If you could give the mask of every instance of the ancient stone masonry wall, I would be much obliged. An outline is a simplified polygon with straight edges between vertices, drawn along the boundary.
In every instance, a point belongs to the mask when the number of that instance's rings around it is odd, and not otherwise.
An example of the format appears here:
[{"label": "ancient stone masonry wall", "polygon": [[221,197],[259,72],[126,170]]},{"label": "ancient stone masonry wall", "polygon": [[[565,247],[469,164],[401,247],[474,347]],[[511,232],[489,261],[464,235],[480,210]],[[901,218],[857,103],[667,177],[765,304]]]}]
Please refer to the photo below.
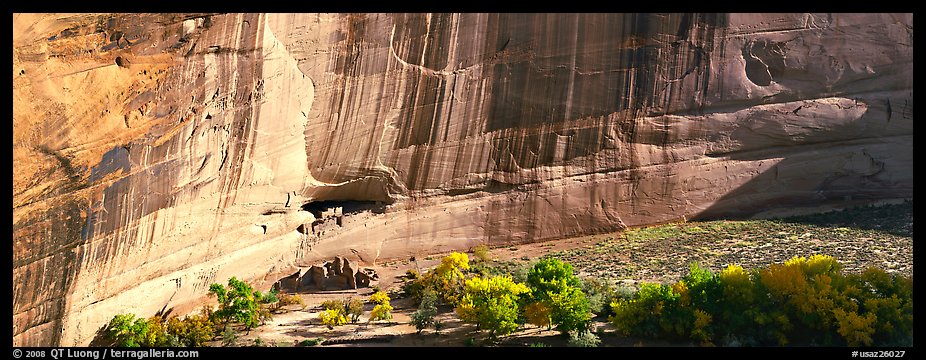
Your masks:
[{"label": "ancient stone masonry wall", "polygon": [[14,14],[13,59],[13,345],[86,345],[114,314],[131,312],[147,317],[164,308],[189,309],[204,300],[209,284],[235,276],[265,289],[293,272],[340,256],[358,267],[386,259],[490,245],[538,241],[687,218],[746,217],[777,209],[851,204],[912,196],[913,79],[912,14]]}]

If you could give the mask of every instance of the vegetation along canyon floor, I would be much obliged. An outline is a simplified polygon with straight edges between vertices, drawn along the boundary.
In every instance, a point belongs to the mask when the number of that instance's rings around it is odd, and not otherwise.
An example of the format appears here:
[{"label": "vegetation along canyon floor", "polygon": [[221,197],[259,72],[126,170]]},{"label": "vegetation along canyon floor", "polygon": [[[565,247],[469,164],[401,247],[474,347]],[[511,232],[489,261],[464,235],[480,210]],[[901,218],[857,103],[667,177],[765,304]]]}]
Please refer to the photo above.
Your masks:
[{"label": "vegetation along canyon floor", "polygon": [[[795,256],[830,255],[840,262],[847,273],[857,273],[870,266],[911,277],[913,272],[913,221],[912,200],[898,204],[862,207],[825,213],[773,219],[733,221],[725,220],[674,223],[627,230],[620,232],[537,243],[491,248],[482,260],[470,253],[472,271],[523,277],[533,262],[542,257],[552,257],[572,264],[579,278],[613,285],[619,293],[633,293],[641,282],[672,283],[684,276],[693,262],[717,272],[729,264],[737,264],[749,269],[781,263]],[[372,288],[336,291],[298,293],[306,305],[288,305],[278,310],[271,320],[225,344],[235,346],[464,346],[566,346],[568,341],[555,330],[526,324],[510,335],[492,340],[473,325],[461,322],[450,306],[439,307],[435,317],[442,325],[440,330],[426,329],[419,333],[409,320],[417,308],[413,299],[403,294],[403,286],[409,269],[423,274],[438,264],[443,254],[432,254],[424,258],[395,260],[374,265],[380,279],[372,285],[387,292],[392,299],[393,317],[390,321],[369,322],[369,316],[363,316],[357,322],[331,328],[320,323],[321,303],[327,300],[352,298],[367,299],[374,292]],[[694,342],[663,341],[629,337],[618,334],[604,317],[596,316],[592,323],[602,341],[599,346],[697,346]],[[365,314],[369,315],[373,304],[365,304]],[[222,346],[224,341],[217,339],[209,345]]]}]

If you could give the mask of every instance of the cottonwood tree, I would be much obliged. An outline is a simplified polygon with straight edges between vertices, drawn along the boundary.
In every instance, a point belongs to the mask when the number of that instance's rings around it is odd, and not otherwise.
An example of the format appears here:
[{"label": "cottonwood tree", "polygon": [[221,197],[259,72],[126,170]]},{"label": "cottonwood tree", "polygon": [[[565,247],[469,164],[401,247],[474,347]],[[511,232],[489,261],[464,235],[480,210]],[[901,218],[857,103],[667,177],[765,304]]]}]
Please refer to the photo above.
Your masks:
[{"label": "cottonwood tree", "polygon": [[475,277],[466,281],[463,296],[455,310],[462,321],[476,324],[478,328],[490,331],[492,336],[505,335],[515,331],[519,327],[518,320],[520,312],[519,301],[521,296],[530,293],[530,289],[523,284],[514,282],[509,276],[497,276],[489,278]]},{"label": "cottonwood tree", "polygon": [[542,303],[545,308],[549,309],[550,321],[561,333],[566,334],[570,331],[583,330],[587,328],[591,315],[587,298],[581,289],[581,282],[574,273],[572,265],[553,258],[544,258],[537,262],[528,273],[527,284],[531,291],[530,303]]},{"label": "cottonwood tree", "polygon": [[216,283],[211,284],[208,293],[217,297],[219,304],[218,310],[214,312],[214,316],[223,322],[223,332],[227,327],[228,322],[235,321],[243,325],[248,332],[252,328],[258,326],[260,323],[259,301],[263,298],[259,292],[253,290],[250,285],[233,277],[228,280],[227,287]]}]

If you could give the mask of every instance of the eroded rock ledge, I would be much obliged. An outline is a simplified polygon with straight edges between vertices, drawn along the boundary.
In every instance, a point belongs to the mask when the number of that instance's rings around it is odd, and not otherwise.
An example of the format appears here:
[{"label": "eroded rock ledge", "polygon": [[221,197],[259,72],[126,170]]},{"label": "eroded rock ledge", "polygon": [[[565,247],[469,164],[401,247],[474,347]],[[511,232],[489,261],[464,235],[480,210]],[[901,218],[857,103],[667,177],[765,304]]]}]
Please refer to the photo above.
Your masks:
[{"label": "eroded rock ledge", "polygon": [[190,306],[204,299],[210,283],[236,276],[265,288],[294,271],[340,255],[358,265],[434,251],[546,240],[684,218],[746,216],[777,208],[829,205],[912,197],[913,79],[911,14],[41,14],[14,14],[13,59],[13,340],[14,346],[85,345],[114,314],[127,311],[146,316],[164,308]]}]

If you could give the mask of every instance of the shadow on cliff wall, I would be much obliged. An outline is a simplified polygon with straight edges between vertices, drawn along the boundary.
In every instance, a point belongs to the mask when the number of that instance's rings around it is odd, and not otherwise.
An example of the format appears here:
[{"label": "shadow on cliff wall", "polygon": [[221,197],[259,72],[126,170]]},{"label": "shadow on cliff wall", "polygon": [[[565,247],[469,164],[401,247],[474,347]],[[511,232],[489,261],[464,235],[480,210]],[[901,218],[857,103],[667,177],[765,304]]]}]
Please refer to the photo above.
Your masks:
[{"label": "shadow on cliff wall", "polygon": [[[879,145],[846,145],[846,149],[821,157],[819,148],[789,151],[790,154],[747,182],[721,197],[706,209],[692,216],[691,220],[745,219],[752,218],[777,218],[781,221],[884,231],[901,236],[912,236],[912,145],[909,154],[889,153],[891,147],[875,149]],[[730,155],[729,160],[748,161],[776,161],[779,155],[763,151],[764,155]],[[849,216],[843,211],[831,210],[865,207],[871,210],[862,216]],[[874,203],[903,199],[899,205],[876,207]],[[826,173],[810,169],[834,169],[825,176],[813,178],[814,174]],[[900,166],[886,164],[890,159],[900,158]],[[874,222],[873,218],[892,218],[892,224],[884,224],[882,219]],[[907,159],[911,166],[904,168]]]}]

